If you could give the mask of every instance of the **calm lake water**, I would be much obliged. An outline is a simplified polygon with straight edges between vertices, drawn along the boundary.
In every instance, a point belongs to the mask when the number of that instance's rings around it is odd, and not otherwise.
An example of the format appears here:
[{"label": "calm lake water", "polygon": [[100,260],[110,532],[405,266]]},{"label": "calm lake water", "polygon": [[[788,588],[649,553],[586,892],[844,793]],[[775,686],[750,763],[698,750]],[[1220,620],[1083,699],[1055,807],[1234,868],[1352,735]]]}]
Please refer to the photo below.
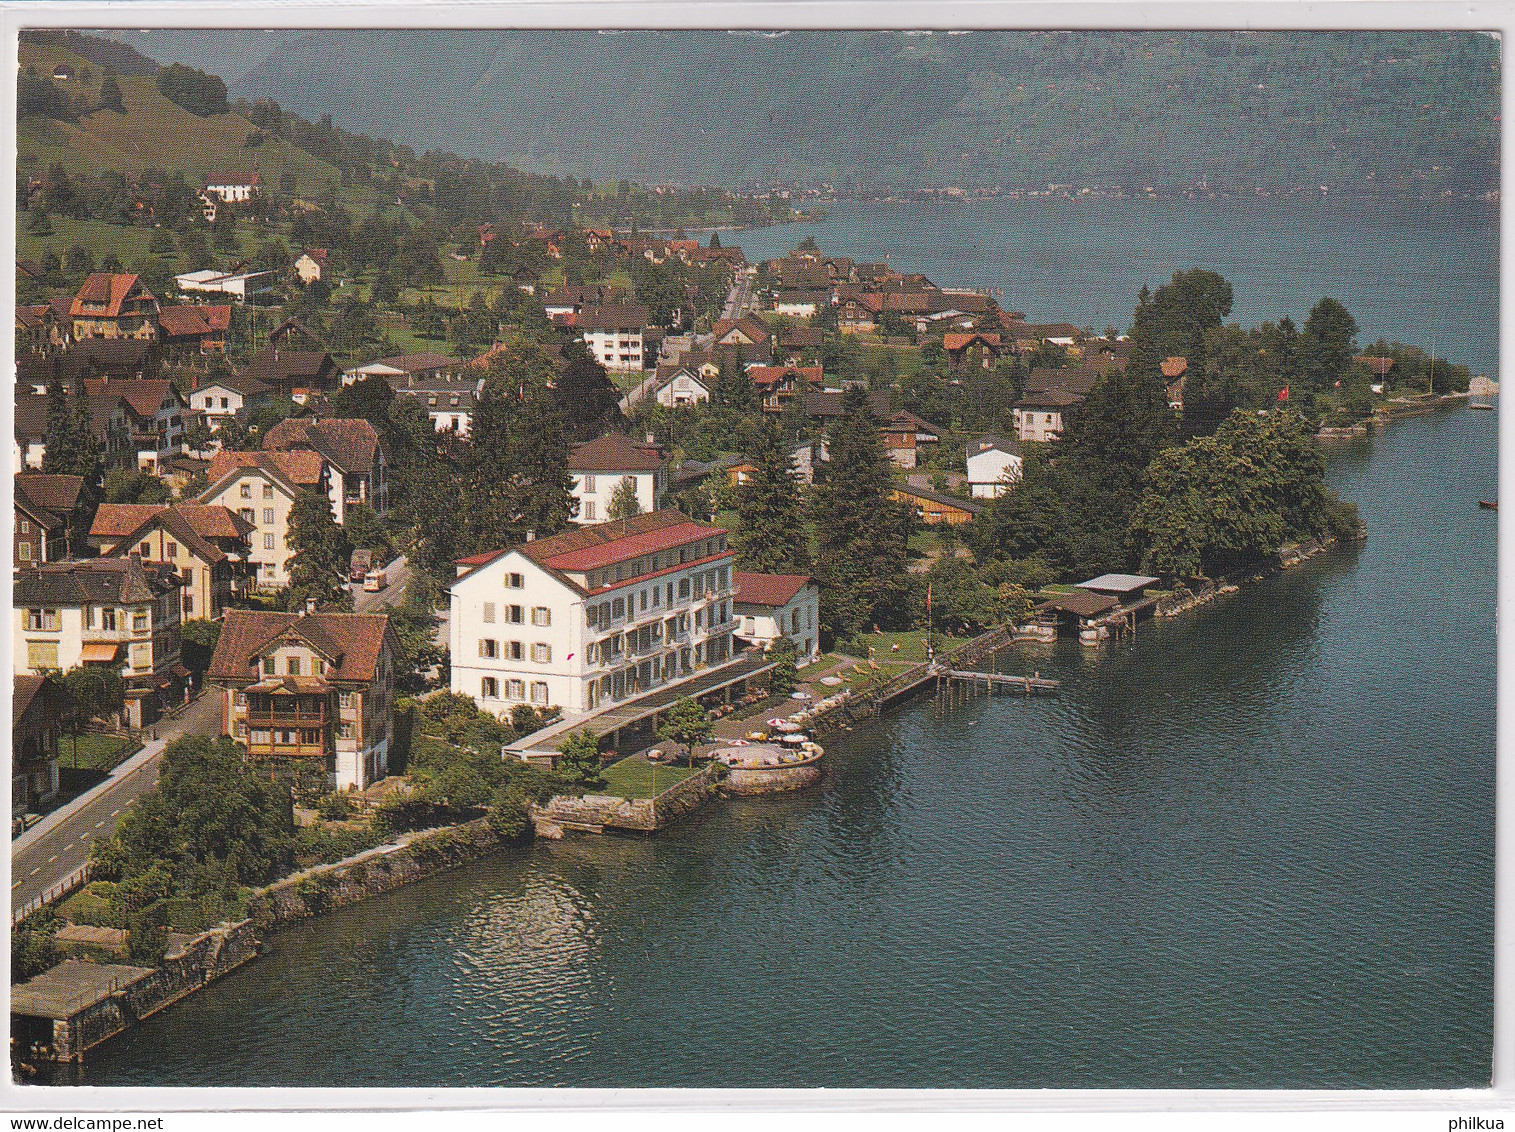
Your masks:
[{"label": "calm lake water", "polygon": [[1177,271],[1200,267],[1218,271],[1234,286],[1233,320],[1247,326],[1289,315],[1301,328],[1312,306],[1325,294],[1340,299],[1359,322],[1363,346],[1380,338],[1414,343],[1497,378],[1498,206],[1475,202],[1400,205],[1326,201],[997,200],[921,205],[842,201],[829,205],[825,221],[721,234],[725,243],[740,245],[751,262],[783,255],[810,234],[824,251],[866,261],[888,261],[899,270],[923,272],[940,286],[1001,288],[1000,307],[1025,312],[1032,321],[1066,321],[1103,331],[1108,325],[1126,331],[1142,284],[1155,288]]},{"label": "calm lake water", "polygon": [[1475,504],[1496,494],[1496,414],[1453,410],[1335,450],[1330,476],[1361,507],[1371,538],[1099,651],[1072,643],[1007,651],[1002,669],[1061,677],[1060,697],[979,699],[941,716],[925,698],[874,726],[830,739],[828,781],[798,796],[718,804],[654,840],[583,837],[517,850],[271,937],[273,953],[90,1055],[83,1083],[133,1085],[377,1085],[1148,1087],[1442,1087],[1487,1085],[1491,1058],[1494,852],[1496,516]]}]

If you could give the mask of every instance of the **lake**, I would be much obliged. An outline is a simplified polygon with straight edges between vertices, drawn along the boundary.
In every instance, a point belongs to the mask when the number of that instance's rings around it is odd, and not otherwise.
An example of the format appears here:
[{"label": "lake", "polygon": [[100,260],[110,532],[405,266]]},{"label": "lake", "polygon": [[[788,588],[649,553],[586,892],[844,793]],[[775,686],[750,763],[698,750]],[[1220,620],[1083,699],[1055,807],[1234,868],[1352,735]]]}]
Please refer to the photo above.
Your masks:
[{"label": "lake", "polygon": [[741,246],[750,262],[781,256],[811,235],[824,252],[870,262],[885,260],[899,271],[924,273],[941,287],[998,288],[1001,308],[1025,312],[1032,322],[1068,322],[1097,329],[1128,330],[1141,286],[1158,287],[1178,271],[1200,266],[1220,273],[1234,286],[1232,320],[1248,326],[1289,315],[1301,328],[1311,308],[1325,294],[1342,301],[1360,325],[1359,345],[1367,346],[1381,337],[1415,344],[1497,378],[1499,206],[1478,201],[1397,204],[1313,200],[1201,201],[998,199],[948,203],[897,204],[843,200],[828,205],[824,221],[722,233],[723,242]]},{"label": "lake", "polygon": [[270,937],[271,954],[93,1052],[78,1078],[90,1085],[478,1086],[1443,1087],[1487,1085],[1490,1075],[1493,965],[1496,514],[1475,507],[1497,493],[1497,415],[1457,409],[1331,449],[1330,479],[1361,507],[1371,537],[1109,646],[1020,646],[1001,655],[1001,669],[1061,678],[1057,698],[984,697],[946,712],[924,697],[876,724],[830,738],[824,785],[793,796],[718,803],[652,840],[584,836],[533,844]]}]

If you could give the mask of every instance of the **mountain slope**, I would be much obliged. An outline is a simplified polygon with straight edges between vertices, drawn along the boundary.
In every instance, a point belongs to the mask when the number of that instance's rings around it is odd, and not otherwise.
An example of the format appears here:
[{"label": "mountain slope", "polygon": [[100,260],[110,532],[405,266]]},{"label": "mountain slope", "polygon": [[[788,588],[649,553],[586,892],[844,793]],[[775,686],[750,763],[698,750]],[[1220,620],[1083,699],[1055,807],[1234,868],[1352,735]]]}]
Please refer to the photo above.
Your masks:
[{"label": "mountain slope", "polygon": [[1498,43],[1472,33],[1117,33],[977,32],[957,34],[795,32],[772,37],[701,31],[600,33],[576,31],[400,31],[371,29],[294,33],[232,88],[236,95],[271,98],[308,117],[330,112],[345,124],[422,148],[443,148],[549,171],[730,184],[782,179],[912,187],[949,183],[1178,185],[1207,177],[1212,184],[1285,187],[1328,184],[1339,190],[1484,192],[1498,186]]},{"label": "mountain slope", "polygon": [[[37,175],[58,160],[70,173],[97,173],[110,169],[132,174],[150,168],[184,172],[193,182],[212,172],[248,172],[256,163],[265,181],[275,183],[286,168],[296,174],[297,184],[310,190],[340,181],[336,167],[282,140],[269,140],[250,148],[244,143],[258,132],[250,122],[236,113],[197,117],[170,101],[157,90],[155,78],[123,74],[118,78],[126,113],[100,110],[81,116],[74,122],[28,115],[18,121],[17,149],[19,173]],[[55,44],[23,41],[19,46],[21,71],[33,66],[39,76],[48,77],[59,63],[71,65],[76,77],[54,82],[71,96],[97,104],[102,73],[100,65]]]}]

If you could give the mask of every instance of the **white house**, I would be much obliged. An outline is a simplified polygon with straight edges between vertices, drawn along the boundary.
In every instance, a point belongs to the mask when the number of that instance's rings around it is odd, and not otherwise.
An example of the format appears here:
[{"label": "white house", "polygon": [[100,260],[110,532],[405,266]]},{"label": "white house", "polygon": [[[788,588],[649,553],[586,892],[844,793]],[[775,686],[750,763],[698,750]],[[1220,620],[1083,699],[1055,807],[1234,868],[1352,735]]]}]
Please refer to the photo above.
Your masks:
[{"label": "white house", "polygon": [[236,376],[208,379],[189,394],[189,408],[203,416],[211,432],[216,432],[224,422],[235,418],[245,409],[270,396],[272,391],[269,386],[255,378]]},{"label": "white house", "polygon": [[765,650],[781,637],[787,637],[796,646],[798,666],[807,665],[819,657],[819,586],[809,575],[773,575],[738,571],[734,575],[736,589],[735,612],[738,622],[736,633],[739,638]]},{"label": "white house", "polygon": [[198,497],[198,502],[225,506],[256,528],[250,536],[247,560],[254,570],[256,588],[269,592],[289,583],[289,560],[293,555],[286,542],[289,515],[301,489],[324,490],[329,481],[329,468],[318,454],[311,452],[240,452],[223,450],[214,456],[206,475],[211,485]]},{"label": "white house", "polygon": [[732,659],[732,556],[725,529],[692,520],[678,511],[662,510],[615,524],[576,529],[459,561],[450,604],[451,691],[472,696],[484,710],[503,715],[516,704],[557,705],[571,718],[684,680]]},{"label": "white house", "polygon": [[226,273],[211,269],[203,269],[175,276],[175,284],[181,292],[197,292],[234,295],[239,303],[245,303],[249,296],[269,292],[272,288],[274,273],[269,271]]},{"label": "white house", "polygon": [[240,203],[248,201],[262,194],[260,175],[255,172],[251,174],[235,173],[219,173],[208,176],[204,194],[216,197],[221,203]]},{"label": "white house", "polygon": [[580,333],[590,353],[608,370],[624,372],[644,369],[643,338],[649,316],[646,307],[629,304],[617,304],[585,308],[575,316],[573,325]]},{"label": "white house", "polygon": [[966,458],[967,476],[972,497],[980,499],[993,499],[1003,495],[1011,485],[1022,478],[1023,463],[1019,442],[989,435],[969,442]]},{"label": "white house", "polygon": [[699,367],[686,367],[681,365],[673,367],[671,372],[664,373],[665,367],[659,367],[659,379],[654,396],[658,404],[668,407],[700,404],[711,399],[713,380],[705,375]]},{"label": "white house", "polygon": [[328,250],[324,248],[307,248],[294,262],[292,266],[296,276],[304,286],[323,279],[327,273]]},{"label": "white house", "polygon": [[776,294],[774,309],[775,313],[785,316],[803,318],[811,318],[823,307],[830,305],[831,297],[829,292],[819,291],[814,292],[787,291]]},{"label": "white house", "polygon": [[630,480],[633,484],[638,505],[642,512],[653,512],[662,509],[668,488],[669,457],[655,444],[637,442],[622,434],[608,433],[598,438],[575,446],[568,461],[568,469],[573,478],[572,492],[579,505],[574,521],[584,525],[603,523],[609,519],[614,498],[623,481]]},{"label": "white house", "polygon": [[475,402],[482,390],[484,378],[402,378],[390,380],[390,384],[397,398],[411,398],[423,407],[435,430],[439,432],[451,431],[461,437],[466,437],[470,431]]}]

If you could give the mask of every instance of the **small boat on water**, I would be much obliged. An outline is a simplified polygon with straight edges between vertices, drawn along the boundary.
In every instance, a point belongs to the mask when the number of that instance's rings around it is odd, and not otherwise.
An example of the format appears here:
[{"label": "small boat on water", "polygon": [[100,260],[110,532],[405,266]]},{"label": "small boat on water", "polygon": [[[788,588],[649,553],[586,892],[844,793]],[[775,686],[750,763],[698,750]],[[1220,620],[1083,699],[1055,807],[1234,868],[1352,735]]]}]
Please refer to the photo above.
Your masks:
[{"label": "small boat on water", "polygon": [[1492,411],[1496,408],[1493,404],[1476,402],[1471,402],[1468,407],[1473,410]]},{"label": "small boat on water", "polygon": [[1493,501],[1485,500],[1479,500],[1478,503],[1480,509],[1497,510],[1498,506],[1497,500]]}]

